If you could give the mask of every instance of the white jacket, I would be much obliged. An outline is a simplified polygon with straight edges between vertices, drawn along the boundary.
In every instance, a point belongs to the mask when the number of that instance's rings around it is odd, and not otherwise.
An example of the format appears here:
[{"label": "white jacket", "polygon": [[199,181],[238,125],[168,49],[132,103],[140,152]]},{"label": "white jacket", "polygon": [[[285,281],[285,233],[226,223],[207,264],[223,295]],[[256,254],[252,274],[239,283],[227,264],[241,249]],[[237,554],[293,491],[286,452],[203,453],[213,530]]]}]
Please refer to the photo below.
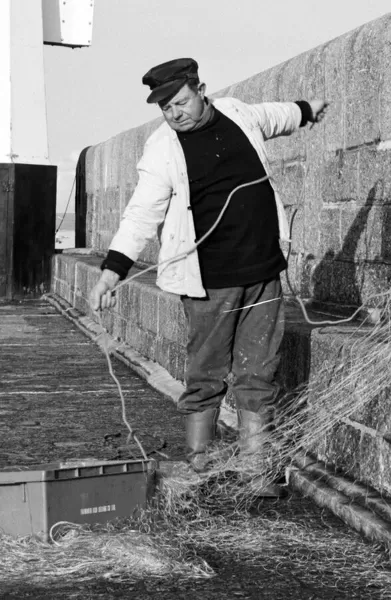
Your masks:
[{"label": "white jacket", "polygon": [[[189,208],[190,204],[190,195],[186,164],[184,154],[176,133],[165,121],[147,140],[142,157],[137,167],[139,175],[138,184],[124,212],[119,228],[110,245],[110,249],[119,252],[136,261],[148,241],[158,233],[160,242],[159,263],[190,250],[194,246],[196,236],[192,212]],[[301,120],[301,110],[296,103],[275,103],[247,104],[233,98],[220,98],[212,101],[215,107],[237,124],[244,132],[256,150],[267,174],[271,175],[265,144],[265,140],[282,135],[288,135],[299,128]],[[194,251],[184,258],[158,267],[157,285],[163,290],[177,294],[203,298],[206,294],[202,284],[197,251]],[[286,242],[289,238],[289,228],[283,205],[271,179],[276,201],[279,224],[280,238]]]}]

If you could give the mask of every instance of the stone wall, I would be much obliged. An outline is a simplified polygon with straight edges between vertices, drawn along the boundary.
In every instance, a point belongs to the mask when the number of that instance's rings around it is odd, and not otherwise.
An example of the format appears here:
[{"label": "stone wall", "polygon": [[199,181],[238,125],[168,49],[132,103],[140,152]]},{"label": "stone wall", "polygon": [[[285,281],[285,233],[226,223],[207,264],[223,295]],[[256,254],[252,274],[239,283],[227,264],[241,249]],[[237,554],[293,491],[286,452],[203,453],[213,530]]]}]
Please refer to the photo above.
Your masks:
[{"label": "stone wall", "polygon": [[[391,13],[383,17],[290,60],[219,92],[217,96],[233,96],[247,102],[282,101],[301,99],[326,98],[331,104],[324,124],[304,128],[289,138],[280,138],[267,143],[275,177],[290,216],[298,209],[293,222],[293,241],[289,272],[296,289],[302,296],[329,305],[359,305],[375,292],[388,287],[391,277],[391,71]],[[142,153],[144,142],[161,121],[157,120],[125,132],[89,149],[87,157],[88,227],[87,246],[105,251],[117,227],[122,213],[137,183],[136,165]],[[157,242],[149,246],[140,258],[146,262],[156,262]]]},{"label": "stone wall", "polygon": [[[293,136],[268,142],[274,172],[290,217],[298,209],[293,222],[293,240],[289,271],[294,286],[305,297],[338,309],[368,301],[371,293],[388,288],[391,274],[391,92],[391,13],[322,46],[222,91],[218,95],[232,95],[249,102],[325,98],[332,103],[325,123],[302,130]],[[95,318],[88,305],[89,292],[100,276],[99,265],[111,239],[119,224],[120,217],[137,183],[136,165],[141,155],[145,140],[160,123],[160,119],[121,134],[88,150],[87,157],[88,228],[87,241],[91,256],[60,254],[55,257],[52,290],[81,312]],[[119,289],[116,309],[104,312],[104,325],[112,336],[163,367],[177,380],[183,381],[186,357],[186,327],[180,297],[160,291],[154,283],[154,273],[148,273]],[[391,447],[389,441],[391,427],[389,394],[384,393],[371,404],[367,411],[357,413],[320,439],[316,451],[317,456],[391,496]],[[280,379],[287,390],[312,379],[327,360],[332,360],[343,344],[348,342],[353,326],[329,327],[309,327],[301,313],[288,305],[286,333],[283,341]],[[153,264],[157,259],[157,242],[147,247],[140,259]]]}]

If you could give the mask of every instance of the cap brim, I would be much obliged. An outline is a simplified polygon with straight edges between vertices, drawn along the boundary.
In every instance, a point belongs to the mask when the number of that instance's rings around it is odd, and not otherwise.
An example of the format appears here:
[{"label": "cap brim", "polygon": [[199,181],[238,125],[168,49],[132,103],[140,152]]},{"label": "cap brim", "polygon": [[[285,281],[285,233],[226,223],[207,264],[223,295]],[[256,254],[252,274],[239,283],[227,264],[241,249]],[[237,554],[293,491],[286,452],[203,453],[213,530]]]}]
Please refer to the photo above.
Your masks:
[{"label": "cap brim", "polygon": [[147,103],[155,103],[160,102],[173,96],[184,86],[188,79],[186,76],[182,78],[174,81],[168,82],[154,89],[148,97],[147,99]]}]

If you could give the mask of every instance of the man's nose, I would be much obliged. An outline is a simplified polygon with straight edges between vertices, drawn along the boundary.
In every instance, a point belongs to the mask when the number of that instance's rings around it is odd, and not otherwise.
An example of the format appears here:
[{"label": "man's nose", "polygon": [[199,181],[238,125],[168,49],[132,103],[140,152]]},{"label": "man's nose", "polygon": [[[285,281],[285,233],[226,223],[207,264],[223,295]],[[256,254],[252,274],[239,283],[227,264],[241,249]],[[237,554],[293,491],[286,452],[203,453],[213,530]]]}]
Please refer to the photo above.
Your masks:
[{"label": "man's nose", "polygon": [[174,106],[172,109],[172,115],[175,120],[177,120],[182,116],[182,112],[180,108]]}]

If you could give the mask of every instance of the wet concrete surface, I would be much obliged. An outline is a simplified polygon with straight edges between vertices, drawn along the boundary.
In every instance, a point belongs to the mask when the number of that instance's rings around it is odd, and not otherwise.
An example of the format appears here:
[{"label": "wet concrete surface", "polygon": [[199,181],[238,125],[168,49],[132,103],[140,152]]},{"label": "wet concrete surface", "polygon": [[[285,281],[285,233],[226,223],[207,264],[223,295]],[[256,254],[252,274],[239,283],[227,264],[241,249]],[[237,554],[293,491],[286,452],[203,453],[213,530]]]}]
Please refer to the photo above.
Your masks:
[{"label": "wet concrete surface", "polygon": [[[95,343],[87,338],[71,323],[47,303],[39,300],[0,305],[0,468],[88,458],[109,460],[129,457],[125,442],[128,432],[122,421],[120,400],[117,389],[109,374],[105,356]],[[264,516],[299,523],[315,530],[333,532],[333,543],[340,548],[356,547],[363,550],[363,565],[357,564],[354,578],[343,577],[341,572],[331,570],[329,576],[320,578],[309,556],[307,576],[301,577],[287,547],[283,559],[273,566],[273,556],[253,556],[237,553],[230,556],[206,549],[204,557],[217,573],[213,579],[201,581],[184,581],[151,579],[129,583],[117,583],[98,580],[92,584],[59,578],[55,585],[41,587],[15,584],[10,588],[0,586],[0,599],[26,598],[66,599],[130,598],[140,600],[154,598],[165,600],[204,599],[311,599],[324,598],[345,599],[376,599],[391,598],[391,587],[374,586],[366,578],[365,554],[369,545],[330,513],[320,510],[310,502],[292,493],[287,501],[267,505],[250,515],[254,528],[261,527]],[[115,371],[124,390],[129,421],[135,428],[147,452],[158,459],[153,449],[161,450],[177,461],[184,456],[184,424],[173,403],[154,390],[122,363],[114,360]],[[381,550],[373,547],[373,553],[379,553],[379,565],[383,564]]]}]

